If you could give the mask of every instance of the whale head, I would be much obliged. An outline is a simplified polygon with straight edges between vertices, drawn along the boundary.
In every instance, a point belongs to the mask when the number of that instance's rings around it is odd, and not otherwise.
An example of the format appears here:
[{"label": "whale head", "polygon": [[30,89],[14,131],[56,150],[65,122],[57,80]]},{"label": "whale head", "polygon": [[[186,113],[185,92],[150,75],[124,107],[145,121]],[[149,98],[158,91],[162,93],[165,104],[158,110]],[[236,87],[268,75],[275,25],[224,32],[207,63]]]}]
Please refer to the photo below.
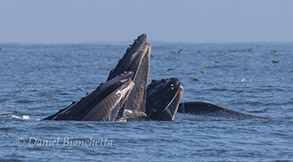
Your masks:
[{"label": "whale head", "polygon": [[183,88],[180,84],[180,83],[179,79],[175,78],[169,78],[171,79],[154,80],[148,85],[147,92],[146,115],[152,120],[170,121],[174,120],[182,94]]}]

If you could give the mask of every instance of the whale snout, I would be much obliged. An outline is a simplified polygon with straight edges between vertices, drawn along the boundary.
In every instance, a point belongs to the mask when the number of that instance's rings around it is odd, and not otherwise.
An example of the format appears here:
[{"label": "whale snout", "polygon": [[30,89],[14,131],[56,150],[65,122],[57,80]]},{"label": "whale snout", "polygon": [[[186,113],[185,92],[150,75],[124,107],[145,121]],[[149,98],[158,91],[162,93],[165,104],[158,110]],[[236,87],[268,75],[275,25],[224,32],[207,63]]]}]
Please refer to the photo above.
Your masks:
[{"label": "whale snout", "polygon": [[180,85],[180,80],[177,78],[170,78],[170,82],[171,82],[176,85],[178,85],[176,86]]},{"label": "whale snout", "polygon": [[180,84],[180,80],[176,78],[171,78],[168,80],[168,84],[166,85],[168,85],[168,89],[171,90],[177,90],[179,88]]}]

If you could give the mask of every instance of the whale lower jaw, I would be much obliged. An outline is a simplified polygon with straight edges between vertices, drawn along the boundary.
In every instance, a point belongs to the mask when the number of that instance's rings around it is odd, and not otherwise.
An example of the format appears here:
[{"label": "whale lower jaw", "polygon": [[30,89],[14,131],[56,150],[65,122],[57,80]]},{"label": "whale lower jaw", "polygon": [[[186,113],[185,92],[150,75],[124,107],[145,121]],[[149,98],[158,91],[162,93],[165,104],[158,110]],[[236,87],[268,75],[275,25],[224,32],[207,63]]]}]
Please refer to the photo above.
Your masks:
[{"label": "whale lower jaw", "polygon": [[133,72],[126,72],[122,74],[101,85],[88,95],[84,97],[82,97],[80,101],[76,102],[65,108],[60,110],[56,113],[44,119],[45,120],[67,120],[88,121],[113,121],[117,120],[117,117],[119,112],[123,106],[129,95],[134,86],[133,80],[131,80]]},{"label": "whale lower jaw", "polygon": [[173,98],[169,103],[167,107],[162,111],[158,119],[156,120],[165,121],[173,121],[177,112],[179,106],[179,102],[180,102],[182,96],[183,88],[182,86],[179,86],[179,88],[177,92]]},{"label": "whale lower jaw", "polygon": [[[118,118],[116,118],[121,108],[127,99],[134,85],[134,83],[130,80],[129,79],[126,83],[121,86],[111,93],[106,97],[98,104],[96,105],[94,109],[87,114],[82,120],[83,121],[114,121]],[[108,109],[98,109],[102,107],[108,107]]]}]

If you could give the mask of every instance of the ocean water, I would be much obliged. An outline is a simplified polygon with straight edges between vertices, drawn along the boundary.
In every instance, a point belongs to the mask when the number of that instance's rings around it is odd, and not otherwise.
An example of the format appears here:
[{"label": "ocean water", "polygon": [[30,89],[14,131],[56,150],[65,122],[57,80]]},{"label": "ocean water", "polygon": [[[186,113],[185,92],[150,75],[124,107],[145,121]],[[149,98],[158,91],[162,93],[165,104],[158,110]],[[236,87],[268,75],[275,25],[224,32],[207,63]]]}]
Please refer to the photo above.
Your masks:
[{"label": "ocean water", "polygon": [[[270,117],[270,119],[256,119],[242,120],[221,119],[182,114],[176,114],[175,121],[169,122],[156,121],[110,122],[49,121],[39,120],[50,115],[78,100],[88,92],[93,91],[100,83],[105,81],[111,69],[115,66],[127,48],[126,44],[0,44],[0,157],[0,161],[169,161],[293,161],[293,43],[233,43],[211,44],[165,43],[151,43],[152,47],[149,80],[174,77],[179,78],[184,89],[181,102],[196,101],[203,101],[244,113],[261,116]],[[199,81],[190,81],[194,77]]]}]

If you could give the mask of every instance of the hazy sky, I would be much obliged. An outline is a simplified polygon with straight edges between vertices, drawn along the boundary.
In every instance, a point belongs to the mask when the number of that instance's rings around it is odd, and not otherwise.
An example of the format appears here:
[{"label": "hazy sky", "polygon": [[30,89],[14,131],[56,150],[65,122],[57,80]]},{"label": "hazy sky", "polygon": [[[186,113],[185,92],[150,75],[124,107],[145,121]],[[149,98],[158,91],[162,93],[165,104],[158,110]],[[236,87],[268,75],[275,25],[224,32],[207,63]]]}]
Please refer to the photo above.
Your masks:
[{"label": "hazy sky", "polygon": [[132,41],[138,35],[142,33],[146,33],[150,41],[185,42],[244,42],[260,41],[271,42],[288,41],[293,42],[293,0],[175,0],[104,0],[106,1],[95,0],[0,0],[0,42],[49,43],[83,43]]}]

